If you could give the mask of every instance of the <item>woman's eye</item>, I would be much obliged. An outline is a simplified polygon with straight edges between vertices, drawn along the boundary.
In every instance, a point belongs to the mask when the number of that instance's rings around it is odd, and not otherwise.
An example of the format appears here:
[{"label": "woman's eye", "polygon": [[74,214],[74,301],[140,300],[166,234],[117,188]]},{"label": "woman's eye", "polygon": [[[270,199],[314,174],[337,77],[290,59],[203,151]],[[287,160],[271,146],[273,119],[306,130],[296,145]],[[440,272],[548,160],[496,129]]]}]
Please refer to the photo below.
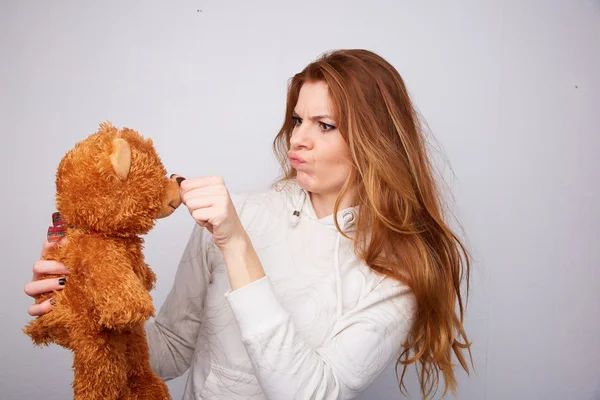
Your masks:
[{"label": "woman's eye", "polygon": [[293,121],[295,126],[297,126],[301,125],[302,121],[302,119],[296,116],[292,116],[292,121]]},{"label": "woman's eye", "polygon": [[330,131],[336,129],[336,127],[332,125],[321,122],[320,123],[320,127],[322,131]]}]

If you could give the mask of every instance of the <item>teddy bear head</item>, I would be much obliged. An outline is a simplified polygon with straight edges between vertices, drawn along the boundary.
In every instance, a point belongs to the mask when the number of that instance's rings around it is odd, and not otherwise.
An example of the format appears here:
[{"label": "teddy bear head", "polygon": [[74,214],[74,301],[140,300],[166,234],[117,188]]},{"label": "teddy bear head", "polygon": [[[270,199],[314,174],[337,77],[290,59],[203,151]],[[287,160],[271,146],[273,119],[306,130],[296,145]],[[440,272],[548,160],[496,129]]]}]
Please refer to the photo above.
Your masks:
[{"label": "teddy bear head", "polygon": [[145,234],[154,226],[155,220],[170,215],[181,203],[178,181],[167,177],[167,173],[150,139],[145,139],[137,132],[128,128],[118,129],[105,121],[98,131],[79,142],[64,156],[59,165],[56,176],[56,207],[68,225],[86,229],[104,234],[115,235]]}]

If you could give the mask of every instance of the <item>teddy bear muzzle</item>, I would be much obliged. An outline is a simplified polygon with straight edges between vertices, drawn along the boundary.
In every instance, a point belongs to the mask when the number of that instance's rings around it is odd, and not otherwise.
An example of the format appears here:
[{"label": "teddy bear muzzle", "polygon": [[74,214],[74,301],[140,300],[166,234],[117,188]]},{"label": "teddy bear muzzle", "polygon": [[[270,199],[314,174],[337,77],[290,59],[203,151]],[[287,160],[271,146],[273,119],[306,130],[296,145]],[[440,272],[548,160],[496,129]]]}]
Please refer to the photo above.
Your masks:
[{"label": "teddy bear muzzle", "polygon": [[156,218],[158,219],[163,218],[169,216],[181,205],[182,201],[180,193],[180,184],[185,178],[175,174],[172,174],[169,179],[165,177],[165,189],[163,194],[163,198],[161,204],[161,208]]}]

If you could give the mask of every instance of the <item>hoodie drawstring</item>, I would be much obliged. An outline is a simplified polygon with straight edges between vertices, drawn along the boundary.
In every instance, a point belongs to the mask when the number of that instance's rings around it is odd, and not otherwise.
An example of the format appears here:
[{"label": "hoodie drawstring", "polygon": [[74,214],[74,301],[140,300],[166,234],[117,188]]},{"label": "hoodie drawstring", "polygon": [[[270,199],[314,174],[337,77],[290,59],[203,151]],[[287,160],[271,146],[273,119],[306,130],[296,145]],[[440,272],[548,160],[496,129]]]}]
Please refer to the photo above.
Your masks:
[{"label": "hoodie drawstring", "polygon": [[306,200],[307,195],[305,191],[303,189],[302,191],[302,199],[300,204],[299,207],[295,204],[294,205],[294,209],[291,218],[290,222],[293,227],[294,227],[299,223],[300,217],[300,213],[304,206],[304,204]]},{"label": "hoodie drawstring", "polygon": [[[336,285],[336,296],[337,300],[336,309],[336,315],[339,320],[342,317],[343,307],[343,295],[342,288],[341,269],[339,259],[339,251],[342,234],[339,230],[337,233],[334,254],[335,275]],[[354,219],[354,215],[352,211],[345,211],[342,216],[342,220],[340,228],[342,232],[343,232],[347,224],[352,222]]]},{"label": "hoodie drawstring", "polygon": [[[343,307],[342,298],[342,293],[341,274],[339,260],[339,250],[341,237],[341,233],[339,231],[336,236],[336,241],[334,253],[335,278],[336,286],[336,297],[337,301],[336,308],[336,314],[338,319],[340,319],[342,315],[342,305]],[[342,221],[342,230],[345,223],[345,221]]]}]

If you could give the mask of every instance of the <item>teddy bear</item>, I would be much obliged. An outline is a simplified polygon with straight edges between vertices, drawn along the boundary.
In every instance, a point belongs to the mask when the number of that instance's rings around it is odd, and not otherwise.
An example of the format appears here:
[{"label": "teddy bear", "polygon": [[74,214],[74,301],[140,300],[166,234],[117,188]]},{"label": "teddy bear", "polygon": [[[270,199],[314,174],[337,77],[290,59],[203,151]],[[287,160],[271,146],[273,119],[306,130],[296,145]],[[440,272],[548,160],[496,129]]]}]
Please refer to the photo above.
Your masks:
[{"label": "teddy bear", "polygon": [[[73,352],[73,392],[75,400],[146,399],[170,399],[167,385],[151,370],[144,324],[155,313],[150,293],[157,277],[144,261],[142,236],[152,229],[157,219],[171,215],[181,204],[179,186],[183,178],[176,175],[169,177],[150,139],[143,138],[137,131],[128,128],[118,129],[105,121],[97,131],[76,144],[60,161],[56,175],[56,212],[53,216],[53,224],[48,231],[48,240],[67,239],[52,246],[43,258],[60,261],[70,270],[65,287],[53,293],[40,295],[36,298],[37,304],[51,297],[52,310],[30,321],[23,331],[39,346],[55,343]],[[62,278],[57,276],[49,276],[45,278]]]}]

